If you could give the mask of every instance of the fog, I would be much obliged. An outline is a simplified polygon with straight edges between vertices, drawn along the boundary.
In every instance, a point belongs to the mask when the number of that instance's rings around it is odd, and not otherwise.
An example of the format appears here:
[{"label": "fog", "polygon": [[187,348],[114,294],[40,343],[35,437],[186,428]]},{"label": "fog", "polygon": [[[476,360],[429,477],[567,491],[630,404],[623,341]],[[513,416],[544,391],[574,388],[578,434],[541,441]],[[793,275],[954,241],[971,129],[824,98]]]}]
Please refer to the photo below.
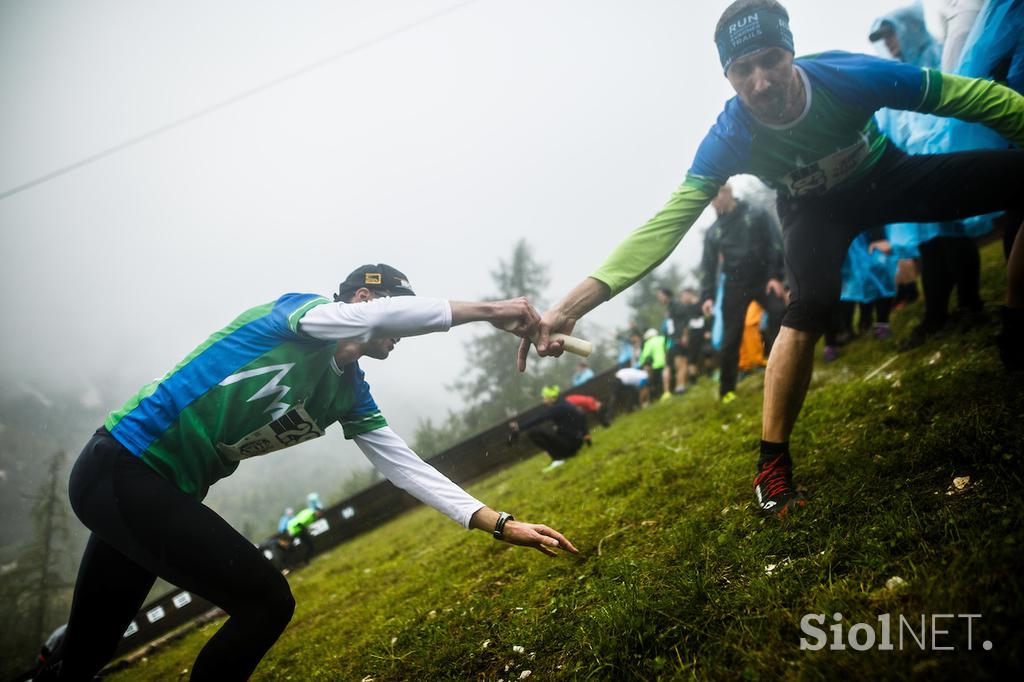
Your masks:
[{"label": "fog", "polygon": [[[0,375],[38,392],[70,387],[111,410],[243,310],[291,291],[331,293],[349,270],[365,262],[386,262],[404,270],[419,294],[465,300],[493,293],[489,274],[522,237],[551,269],[548,304],[593,270],[625,235],[655,213],[682,179],[701,139],[730,95],[710,36],[724,2],[554,0],[517,2],[417,0],[283,3],[262,1],[46,2],[6,0],[0,5],[0,194],[140,137],[141,141],[0,199],[0,304],[7,324],[0,349]],[[473,363],[465,345],[480,329],[460,328],[450,333],[405,340],[387,362],[363,362],[376,399],[393,425],[411,440],[418,419],[442,416],[462,401],[446,387]],[[873,18],[894,8],[892,1],[816,2],[788,1],[798,54],[834,48],[870,52],[866,34]],[[590,315],[598,343],[627,320],[623,295]],[[669,260],[688,272],[698,261],[704,218]],[[343,460],[360,458],[352,447]]]}]

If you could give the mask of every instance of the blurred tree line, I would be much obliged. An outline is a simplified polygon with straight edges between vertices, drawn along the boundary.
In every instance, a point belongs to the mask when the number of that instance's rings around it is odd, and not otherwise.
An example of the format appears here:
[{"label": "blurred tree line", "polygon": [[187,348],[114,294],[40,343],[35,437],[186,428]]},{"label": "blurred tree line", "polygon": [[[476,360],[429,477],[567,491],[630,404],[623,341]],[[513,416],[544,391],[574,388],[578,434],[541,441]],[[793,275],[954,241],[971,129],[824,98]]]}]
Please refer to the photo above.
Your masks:
[{"label": "blurred tree line", "polygon": [[[67,494],[68,475],[77,453],[104,418],[105,413],[127,395],[123,388],[103,384],[93,387],[67,383],[58,388],[39,388],[17,377],[0,376],[0,600],[3,615],[0,627],[0,681],[29,669],[45,637],[68,618],[74,578],[89,533],[72,513]],[[369,468],[346,471],[337,466],[337,445],[326,438],[303,445],[303,451],[252,463],[212,490],[206,502],[255,544],[276,533],[277,520],[285,506],[303,507],[308,492],[317,491],[326,504],[348,497],[380,480],[375,471]],[[171,587],[159,580],[150,596],[163,595]],[[83,400],[93,389],[100,398]]]},{"label": "blurred tree line", "polygon": [[[518,372],[515,361],[519,340],[506,332],[492,329],[465,344],[468,365],[463,376],[446,387],[462,397],[466,406],[461,412],[449,411],[446,417],[436,422],[432,419],[421,419],[413,440],[413,449],[423,457],[430,457],[471,435],[509,419],[540,402],[540,390],[544,385],[557,384],[564,389],[568,388],[577,363],[576,357],[568,354],[559,359],[541,358],[532,352],[525,373]],[[574,335],[596,341],[594,354],[586,361],[597,374],[615,365],[617,350],[616,338],[627,333],[631,321],[642,331],[650,327],[658,328],[666,312],[653,293],[662,286],[678,292],[684,280],[676,265],[660,270],[653,272],[633,286],[628,299],[631,315],[614,337],[594,336],[600,331],[584,320],[575,326]],[[519,240],[513,249],[509,259],[500,261],[490,275],[496,292],[484,300],[502,300],[525,295],[540,312],[546,311],[550,303],[543,295],[549,282],[548,266],[538,261],[526,240]]]},{"label": "blurred tree line", "polygon": [[[461,396],[465,405],[461,412],[449,411],[447,417],[437,422],[428,418],[420,421],[413,440],[413,449],[423,457],[432,456],[462,439],[511,418],[520,412],[538,403],[541,387],[554,383],[567,388],[576,366],[575,356],[566,354],[562,359],[542,358],[532,353],[525,372],[519,373],[515,361],[519,339],[499,329],[491,329],[465,344],[467,366],[463,376],[446,387]],[[542,293],[549,283],[548,266],[538,261],[526,240],[520,240],[513,248],[509,259],[500,261],[490,275],[496,291],[483,299],[493,301],[525,296],[542,313],[549,306]],[[608,368],[614,361],[606,345],[598,343],[588,362],[595,372]],[[589,328],[585,323],[577,325],[574,334],[586,338]]]},{"label": "blurred tree line", "polygon": [[0,566],[0,601],[3,605],[3,635],[0,639],[0,678],[7,679],[26,671],[30,667],[41,644],[53,629],[65,622],[71,599],[72,583],[70,579],[76,559],[72,554],[70,518],[65,501],[67,494],[64,472],[66,454],[58,451],[48,460],[47,475],[34,494],[20,494],[31,506],[31,516],[23,521],[33,530],[32,538],[12,560]]}]

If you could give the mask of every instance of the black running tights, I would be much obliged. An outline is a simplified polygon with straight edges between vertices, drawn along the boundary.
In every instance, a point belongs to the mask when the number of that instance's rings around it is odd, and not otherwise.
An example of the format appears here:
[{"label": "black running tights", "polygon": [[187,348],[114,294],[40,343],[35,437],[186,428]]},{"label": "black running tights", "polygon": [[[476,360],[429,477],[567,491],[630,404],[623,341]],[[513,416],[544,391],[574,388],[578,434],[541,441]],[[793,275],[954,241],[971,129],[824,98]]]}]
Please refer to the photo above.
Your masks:
[{"label": "black running tights", "polygon": [[191,680],[246,680],[293,616],[294,602],[287,582],[256,547],[210,509],[183,492],[121,446],[104,428],[93,435],[72,470],[69,492],[74,511],[92,532],[80,566],[66,637],[53,660],[59,664],[59,679],[89,680],[111,657],[158,576],[221,607],[230,617],[204,647],[192,669]]}]

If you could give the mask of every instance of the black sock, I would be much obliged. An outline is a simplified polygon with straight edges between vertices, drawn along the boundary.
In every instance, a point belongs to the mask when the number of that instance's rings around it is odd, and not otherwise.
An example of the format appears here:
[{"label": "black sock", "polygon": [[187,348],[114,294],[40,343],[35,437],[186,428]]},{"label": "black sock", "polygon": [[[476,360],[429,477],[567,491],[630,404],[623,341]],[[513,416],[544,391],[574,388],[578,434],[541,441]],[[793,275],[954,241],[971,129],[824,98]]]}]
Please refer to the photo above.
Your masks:
[{"label": "black sock", "polygon": [[761,440],[760,450],[760,454],[758,462],[759,471],[765,463],[781,455],[780,463],[786,465],[791,465],[791,461],[789,451],[789,442],[777,443]]}]

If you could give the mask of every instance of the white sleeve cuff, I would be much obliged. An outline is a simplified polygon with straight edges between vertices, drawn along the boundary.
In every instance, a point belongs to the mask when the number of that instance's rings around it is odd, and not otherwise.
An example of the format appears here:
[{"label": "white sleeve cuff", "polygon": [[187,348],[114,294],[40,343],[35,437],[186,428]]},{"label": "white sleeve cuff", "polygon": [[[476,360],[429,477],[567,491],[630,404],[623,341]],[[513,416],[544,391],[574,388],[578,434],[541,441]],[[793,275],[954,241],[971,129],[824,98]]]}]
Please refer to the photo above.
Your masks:
[{"label": "white sleeve cuff", "polygon": [[380,338],[413,336],[448,330],[452,322],[451,305],[447,300],[415,296],[381,298],[359,303],[328,303],[311,308],[300,320],[299,327],[302,332],[321,340],[350,340],[364,342]]},{"label": "white sleeve cuff", "polygon": [[373,466],[395,485],[468,529],[473,514],[485,506],[420,458],[390,427],[384,427],[357,436],[353,439]]}]

